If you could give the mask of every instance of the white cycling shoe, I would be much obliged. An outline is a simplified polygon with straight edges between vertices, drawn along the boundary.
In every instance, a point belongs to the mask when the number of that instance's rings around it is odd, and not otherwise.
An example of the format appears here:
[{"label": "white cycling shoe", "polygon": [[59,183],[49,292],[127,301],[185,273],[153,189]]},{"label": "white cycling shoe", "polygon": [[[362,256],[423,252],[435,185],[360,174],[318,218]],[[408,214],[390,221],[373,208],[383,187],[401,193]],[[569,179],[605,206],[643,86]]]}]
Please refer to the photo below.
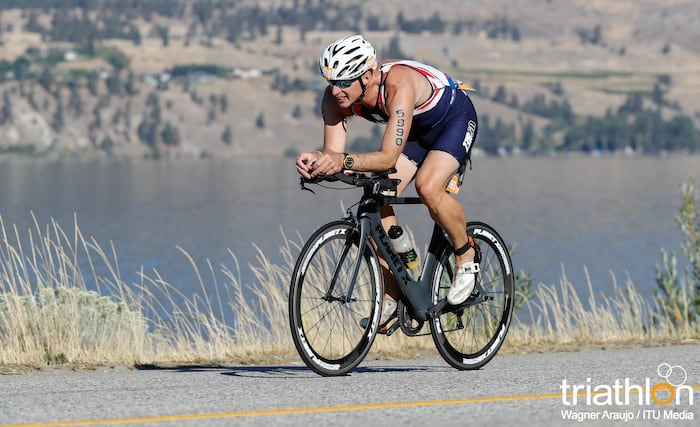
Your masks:
[{"label": "white cycling shoe", "polygon": [[472,262],[465,262],[458,267],[454,280],[447,296],[447,302],[452,305],[457,305],[462,303],[470,296],[474,289],[476,281],[476,274],[480,272],[480,267],[478,263]]}]

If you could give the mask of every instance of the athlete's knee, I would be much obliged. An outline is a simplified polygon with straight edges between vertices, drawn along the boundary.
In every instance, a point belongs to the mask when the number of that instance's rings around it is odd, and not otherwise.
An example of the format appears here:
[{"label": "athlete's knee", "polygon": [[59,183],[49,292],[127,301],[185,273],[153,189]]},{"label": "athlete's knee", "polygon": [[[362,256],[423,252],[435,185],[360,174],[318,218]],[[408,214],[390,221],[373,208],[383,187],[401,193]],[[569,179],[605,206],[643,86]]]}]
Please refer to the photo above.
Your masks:
[{"label": "athlete's knee", "polygon": [[416,182],[416,192],[424,204],[431,210],[436,209],[440,202],[441,198],[445,196],[444,187],[428,180],[421,180]]}]

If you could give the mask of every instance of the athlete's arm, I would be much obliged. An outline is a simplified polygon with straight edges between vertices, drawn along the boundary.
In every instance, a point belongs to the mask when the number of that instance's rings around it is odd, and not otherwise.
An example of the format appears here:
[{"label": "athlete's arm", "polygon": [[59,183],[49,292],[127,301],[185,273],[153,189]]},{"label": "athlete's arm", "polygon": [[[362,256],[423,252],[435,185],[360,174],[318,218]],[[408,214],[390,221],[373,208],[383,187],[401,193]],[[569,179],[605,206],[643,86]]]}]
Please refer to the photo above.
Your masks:
[{"label": "athlete's arm", "polygon": [[301,153],[297,159],[297,169],[300,174],[307,178],[318,175],[319,173],[332,174],[338,172],[342,169],[343,155],[347,138],[347,117],[352,114],[350,110],[340,108],[331,93],[332,88],[328,86],[324,93],[321,110],[324,123],[324,140],[323,151],[317,151],[309,153]]},{"label": "athlete's arm", "polygon": [[353,170],[364,171],[383,171],[394,167],[406,143],[412,122],[413,113],[417,98],[417,86],[420,82],[409,68],[398,66],[393,69],[385,81],[386,97],[385,105],[386,111],[389,116],[387,124],[379,151],[361,154],[352,154],[354,162]]}]

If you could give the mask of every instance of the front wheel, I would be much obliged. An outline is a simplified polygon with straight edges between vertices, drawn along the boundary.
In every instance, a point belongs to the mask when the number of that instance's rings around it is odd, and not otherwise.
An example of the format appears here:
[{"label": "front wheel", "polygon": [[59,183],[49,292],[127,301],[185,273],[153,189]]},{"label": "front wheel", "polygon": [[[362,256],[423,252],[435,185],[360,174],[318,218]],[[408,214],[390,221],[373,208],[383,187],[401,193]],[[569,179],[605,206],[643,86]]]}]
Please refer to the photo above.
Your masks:
[{"label": "front wheel", "polygon": [[[458,369],[479,369],[490,361],[499,350],[505,339],[512,317],[515,288],[512,262],[506,244],[495,230],[485,223],[471,222],[467,224],[467,233],[474,241],[481,270],[477,277],[477,286],[475,291],[461,308],[444,312],[430,321],[432,337],[439,353],[450,365]],[[455,258],[452,248],[448,246],[440,256],[433,275],[432,292],[434,304],[446,297],[454,277]]]},{"label": "front wheel", "polygon": [[[336,221],[325,225],[315,232],[303,247],[296,263],[289,292],[289,318],[292,336],[296,349],[306,365],[318,374],[325,376],[343,375],[358,365],[369,351],[377,332],[382,298],[382,283],[380,266],[372,245],[366,243],[363,253],[359,254],[359,235],[354,223],[350,221]],[[359,266],[356,279],[352,284],[352,278],[358,262]],[[362,327],[360,321],[364,318],[371,319]]]}]

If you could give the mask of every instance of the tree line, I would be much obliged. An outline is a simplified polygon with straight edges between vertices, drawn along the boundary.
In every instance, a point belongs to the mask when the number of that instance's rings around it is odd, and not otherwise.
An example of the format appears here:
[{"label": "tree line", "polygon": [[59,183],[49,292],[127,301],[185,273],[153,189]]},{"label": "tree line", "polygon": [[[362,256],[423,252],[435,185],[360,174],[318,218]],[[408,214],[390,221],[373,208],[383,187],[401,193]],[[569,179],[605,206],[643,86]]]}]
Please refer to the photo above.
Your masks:
[{"label": "tree line", "polygon": [[641,154],[651,154],[667,151],[700,152],[700,131],[695,125],[693,118],[682,113],[677,104],[666,100],[663,85],[670,85],[670,76],[660,75],[651,91],[645,92],[638,91],[628,93],[623,103],[617,108],[608,108],[603,116],[576,116],[568,99],[563,94],[564,90],[559,82],[548,85],[553,94],[549,98],[543,94],[536,95],[522,103],[515,95],[509,95],[503,86],[499,86],[490,99],[532,116],[548,119],[548,124],[539,132],[535,131],[533,119],[521,119],[520,127],[513,123],[505,123],[499,117],[495,121],[487,114],[480,116],[478,141],[481,148],[492,154],[516,151],[533,154],[545,154],[558,151],[617,152],[630,149]]},{"label": "tree line", "polygon": [[[281,43],[282,26],[297,27],[302,41],[309,30],[346,31],[361,31],[360,25],[372,31],[398,30],[383,56],[402,57],[398,34],[426,32],[457,35],[463,32],[485,32],[488,37],[520,41],[523,36],[517,24],[502,15],[481,21],[444,20],[437,11],[426,18],[409,19],[399,10],[394,17],[375,15],[352,4],[334,4],[321,0],[300,0],[268,9],[227,0],[98,0],[7,0],[0,3],[0,11],[20,8],[25,19],[25,30],[38,33],[46,41],[63,41],[75,44],[81,54],[104,59],[114,69],[105,80],[107,95],[132,96],[136,93],[135,76],[130,70],[129,58],[117,49],[101,47],[103,39],[122,38],[139,45],[144,37],[133,23],[135,16],[154,22],[149,37],[159,37],[165,46],[170,43],[168,21],[156,17],[189,21],[189,29],[183,43],[206,42],[217,36],[235,44],[238,40],[251,40],[274,31],[276,42]],[[537,154],[559,151],[617,151],[630,148],[638,152],[651,153],[668,150],[697,152],[700,148],[700,138],[693,118],[682,114],[678,106],[664,99],[665,89],[671,84],[669,76],[660,76],[651,91],[629,93],[625,102],[618,109],[608,109],[603,116],[577,117],[558,82],[548,86],[552,96],[538,95],[523,101],[500,85],[490,97],[485,90],[481,95],[523,113],[517,123],[506,123],[501,119],[481,114],[478,143],[486,152],[495,154],[516,151]],[[0,83],[9,79],[35,81],[57,99],[52,122],[56,131],[61,129],[66,105],[76,114],[82,114],[77,87],[84,85],[92,96],[97,96],[97,72],[78,72],[58,82],[52,67],[62,60],[65,52],[50,49],[45,53],[31,47],[26,53],[12,61],[0,60]],[[176,146],[179,140],[176,125],[156,122],[157,115],[152,112],[139,125],[138,137],[152,147],[157,140]],[[289,79],[282,74],[273,73],[272,89],[284,93],[316,89],[299,78]],[[170,70],[174,77],[186,76],[193,67],[219,76],[226,71],[215,65],[198,64]],[[582,43],[600,44],[603,37],[601,26],[590,29],[576,29]],[[0,124],[12,119],[12,101],[6,95],[0,101]],[[536,129],[532,117],[547,118],[548,125],[542,129]],[[233,132],[228,127],[222,134],[222,141],[230,145]],[[256,119],[256,127],[264,128],[264,116]],[[212,121],[216,115],[216,108],[211,106],[208,115]],[[30,90],[27,95],[31,105],[37,104]],[[67,86],[69,95],[66,100],[59,95]],[[100,128],[99,113],[91,127]],[[0,28],[14,25],[3,21]],[[195,90],[191,100],[198,102]],[[155,108],[152,100],[147,109]],[[48,14],[51,20],[39,18]]]},{"label": "tree line", "polygon": [[[497,15],[485,20],[444,19],[438,11],[427,18],[407,18],[400,9],[394,16],[383,16],[359,7],[357,3],[333,3],[322,0],[297,0],[288,5],[266,8],[255,5],[242,5],[235,1],[217,0],[101,0],[97,1],[77,0],[7,0],[0,3],[0,10],[21,9],[26,20],[25,30],[41,34],[44,40],[72,42],[87,50],[101,40],[112,38],[127,39],[138,45],[144,36],[133,23],[134,18],[143,18],[147,21],[155,23],[154,29],[166,45],[169,41],[168,18],[190,23],[185,43],[191,42],[197,32],[204,34],[204,40],[218,37],[233,42],[241,40],[253,40],[261,36],[266,36],[273,31],[281,38],[281,27],[296,27],[299,32],[299,37],[303,41],[307,32],[311,30],[360,32],[364,30],[375,31],[399,31],[411,34],[423,32],[457,35],[482,31],[490,38],[503,38],[519,41],[522,36],[519,26],[506,16]],[[51,15],[51,24],[47,26],[41,24],[38,18],[44,14]],[[156,22],[157,18],[166,18],[161,22]]]}]

